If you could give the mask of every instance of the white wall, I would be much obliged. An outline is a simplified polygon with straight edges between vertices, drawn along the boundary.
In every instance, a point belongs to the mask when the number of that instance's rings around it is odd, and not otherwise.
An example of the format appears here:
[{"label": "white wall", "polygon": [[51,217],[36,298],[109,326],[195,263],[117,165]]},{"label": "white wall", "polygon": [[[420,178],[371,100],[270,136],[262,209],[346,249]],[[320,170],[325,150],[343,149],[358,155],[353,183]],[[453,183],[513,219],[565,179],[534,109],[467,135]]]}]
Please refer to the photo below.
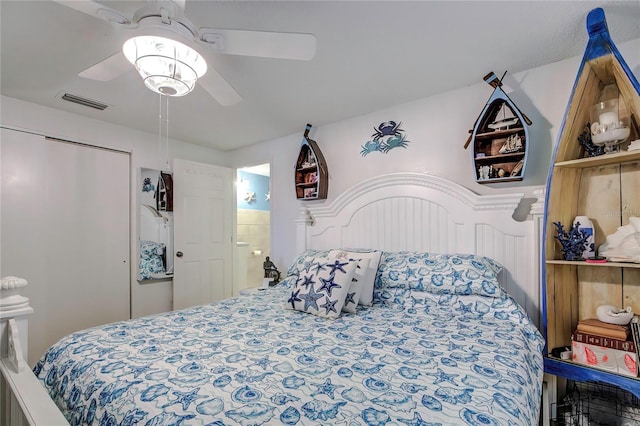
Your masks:
[{"label": "white wall", "polygon": [[[171,281],[155,281],[141,285],[136,279],[137,275],[137,208],[138,169],[142,168],[164,169],[165,163],[161,156],[158,146],[158,135],[143,132],[111,124],[101,121],[62,111],[29,103],[2,95],[0,99],[0,122],[3,127],[22,130],[57,138],[130,152],[131,164],[131,237],[131,251],[132,315],[136,317],[152,313],[171,310],[171,300],[172,294]],[[228,154],[215,150],[176,140],[169,140],[169,159],[178,158],[224,166],[227,162]],[[1,276],[11,275],[11,271],[2,270]]]},{"label": "white wall", "polygon": [[[524,192],[528,198],[534,188],[545,184],[552,150],[582,58],[582,55],[513,75],[507,74],[503,88],[516,105],[531,119],[529,156],[524,180],[520,182],[486,184],[482,185],[475,182],[471,151],[462,148],[476,119],[494,90],[481,79],[489,71],[502,75],[503,70],[478,70],[478,84],[335,123],[317,125],[310,116],[308,121],[315,125],[309,136],[317,142],[326,160],[330,178],[327,200],[312,203],[329,203],[348,188],[369,177],[394,172],[407,171],[428,173],[448,178],[480,194],[504,192]],[[294,167],[306,122],[301,124],[299,133],[231,152],[230,165],[234,167],[271,162],[271,175],[272,259],[280,270],[285,271],[296,254],[295,245],[295,222],[299,207],[303,202],[296,199],[294,191]],[[363,158],[360,154],[361,146],[370,139],[375,125],[388,120],[400,121],[410,143],[407,149],[397,148],[386,154],[375,152]],[[636,76],[640,76],[640,38],[617,46],[625,60]],[[390,81],[383,84],[394,84]]]},{"label": "white wall", "polygon": [[[367,178],[386,173],[405,171],[424,172],[446,177],[478,193],[523,192],[529,197],[533,188],[545,183],[552,149],[581,60],[580,56],[512,75],[507,74],[503,88],[513,101],[533,122],[530,131],[531,144],[525,178],[522,182],[482,185],[475,183],[470,150],[463,149],[468,133],[492,92],[492,88],[482,81],[482,76],[491,70],[478,70],[478,84],[334,123],[320,124],[308,119],[314,126],[310,136],[317,141],[327,162],[330,177],[328,200],[313,203],[329,203],[346,189]],[[285,271],[296,254],[295,243],[295,221],[301,201],[296,199],[294,188],[294,167],[306,123],[301,123],[299,133],[226,153],[175,140],[170,141],[170,157],[232,167],[271,163],[271,259],[281,271]],[[5,127],[21,129],[64,139],[123,150],[131,152],[132,206],[136,206],[137,170],[141,167],[162,169],[164,165],[159,153],[157,135],[113,125],[100,121],[2,96],[0,100],[0,124]],[[171,282],[155,282],[151,284],[138,284],[136,280],[136,262],[132,261],[132,300],[134,317],[171,308]],[[364,157],[360,156],[361,145],[371,138],[374,126],[389,120],[400,121],[410,143],[407,149],[397,148],[384,155],[376,152]],[[617,46],[636,76],[640,76],[640,38]],[[133,208],[131,215],[132,254],[136,254],[137,216]],[[505,70],[495,70],[500,76]],[[11,271],[0,271],[5,276]]]}]

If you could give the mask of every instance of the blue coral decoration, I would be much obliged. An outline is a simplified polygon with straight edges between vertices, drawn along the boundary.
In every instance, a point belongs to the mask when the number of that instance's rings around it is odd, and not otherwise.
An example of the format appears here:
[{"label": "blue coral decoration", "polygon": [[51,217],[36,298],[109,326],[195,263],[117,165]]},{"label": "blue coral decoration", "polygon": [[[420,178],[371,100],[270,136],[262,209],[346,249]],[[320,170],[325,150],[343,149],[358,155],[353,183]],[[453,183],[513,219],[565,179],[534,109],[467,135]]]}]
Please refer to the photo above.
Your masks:
[{"label": "blue coral decoration", "polygon": [[587,235],[583,229],[579,228],[580,223],[578,222],[571,226],[568,232],[565,231],[563,225],[559,222],[552,222],[556,227],[558,235],[554,237],[561,243],[564,259],[570,261],[583,260],[583,251],[587,248],[589,235]]}]

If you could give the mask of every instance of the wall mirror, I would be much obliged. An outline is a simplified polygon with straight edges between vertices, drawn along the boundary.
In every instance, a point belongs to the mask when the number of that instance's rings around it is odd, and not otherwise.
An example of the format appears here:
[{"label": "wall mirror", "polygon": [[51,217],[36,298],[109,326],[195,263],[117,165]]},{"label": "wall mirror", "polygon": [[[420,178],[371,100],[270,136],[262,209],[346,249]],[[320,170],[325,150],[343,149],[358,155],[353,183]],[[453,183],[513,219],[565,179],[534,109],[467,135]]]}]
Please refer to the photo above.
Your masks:
[{"label": "wall mirror", "polygon": [[138,249],[139,253],[139,281],[165,279],[171,279],[173,272],[173,183],[171,174],[154,169],[140,168],[140,185],[138,191],[139,223]]}]

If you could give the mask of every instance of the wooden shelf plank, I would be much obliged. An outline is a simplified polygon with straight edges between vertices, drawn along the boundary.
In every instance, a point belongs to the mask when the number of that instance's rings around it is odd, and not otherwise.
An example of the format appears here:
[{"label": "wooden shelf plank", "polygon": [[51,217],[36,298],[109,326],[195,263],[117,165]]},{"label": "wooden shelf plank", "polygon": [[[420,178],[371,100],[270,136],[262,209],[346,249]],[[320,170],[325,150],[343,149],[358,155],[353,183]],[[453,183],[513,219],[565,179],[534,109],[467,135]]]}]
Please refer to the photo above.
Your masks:
[{"label": "wooden shelf plank", "polygon": [[313,164],[311,165],[297,168],[296,171],[302,172],[309,171],[314,171],[318,168],[317,164]]},{"label": "wooden shelf plank", "polygon": [[475,139],[489,139],[498,138],[516,133],[521,131],[525,131],[523,127],[519,127],[515,128],[501,130],[498,130],[490,132],[476,134]]},{"label": "wooden shelf plank", "polygon": [[477,180],[477,183],[482,184],[486,184],[502,182],[520,181],[524,180],[522,176],[511,177],[509,176],[510,177],[497,178],[493,178],[481,180]]},{"label": "wooden shelf plank", "polygon": [[494,163],[498,160],[514,161],[525,156],[525,151],[519,151],[517,152],[513,152],[511,153],[494,155],[482,157],[475,157],[474,159],[476,163],[489,162]]},{"label": "wooden shelf plank", "polygon": [[554,167],[559,168],[565,167],[568,168],[584,168],[601,166],[617,164],[636,161],[640,161],[640,150],[634,150],[632,151],[626,151],[598,156],[558,162],[554,164]]},{"label": "wooden shelf plank", "polygon": [[546,260],[545,263],[549,264],[564,265],[568,265],[584,267],[613,267],[632,268],[636,268],[640,269],[640,263],[624,262],[617,262],[595,263],[591,263],[584,261],[578,261],[556,260]]}]

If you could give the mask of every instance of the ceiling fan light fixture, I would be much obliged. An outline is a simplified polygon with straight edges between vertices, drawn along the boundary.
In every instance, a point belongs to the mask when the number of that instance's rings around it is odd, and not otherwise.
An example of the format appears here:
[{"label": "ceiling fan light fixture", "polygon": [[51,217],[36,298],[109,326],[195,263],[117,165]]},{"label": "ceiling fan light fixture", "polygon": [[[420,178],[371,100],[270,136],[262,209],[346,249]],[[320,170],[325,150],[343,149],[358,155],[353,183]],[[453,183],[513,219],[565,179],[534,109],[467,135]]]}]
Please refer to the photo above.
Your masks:
[{"label": "ceiling fan light fixture", "polygon": [[153,36],[138,36],[127,40],[123,46],[123,52],[125,56],[137,69],[149,89],[157,93],[168,96],[183,96],[189,93],[194,87],[198,78],[202,77],[207,71],[207,64],[203,57],[196,51],[184,44],[168,38]]}]

